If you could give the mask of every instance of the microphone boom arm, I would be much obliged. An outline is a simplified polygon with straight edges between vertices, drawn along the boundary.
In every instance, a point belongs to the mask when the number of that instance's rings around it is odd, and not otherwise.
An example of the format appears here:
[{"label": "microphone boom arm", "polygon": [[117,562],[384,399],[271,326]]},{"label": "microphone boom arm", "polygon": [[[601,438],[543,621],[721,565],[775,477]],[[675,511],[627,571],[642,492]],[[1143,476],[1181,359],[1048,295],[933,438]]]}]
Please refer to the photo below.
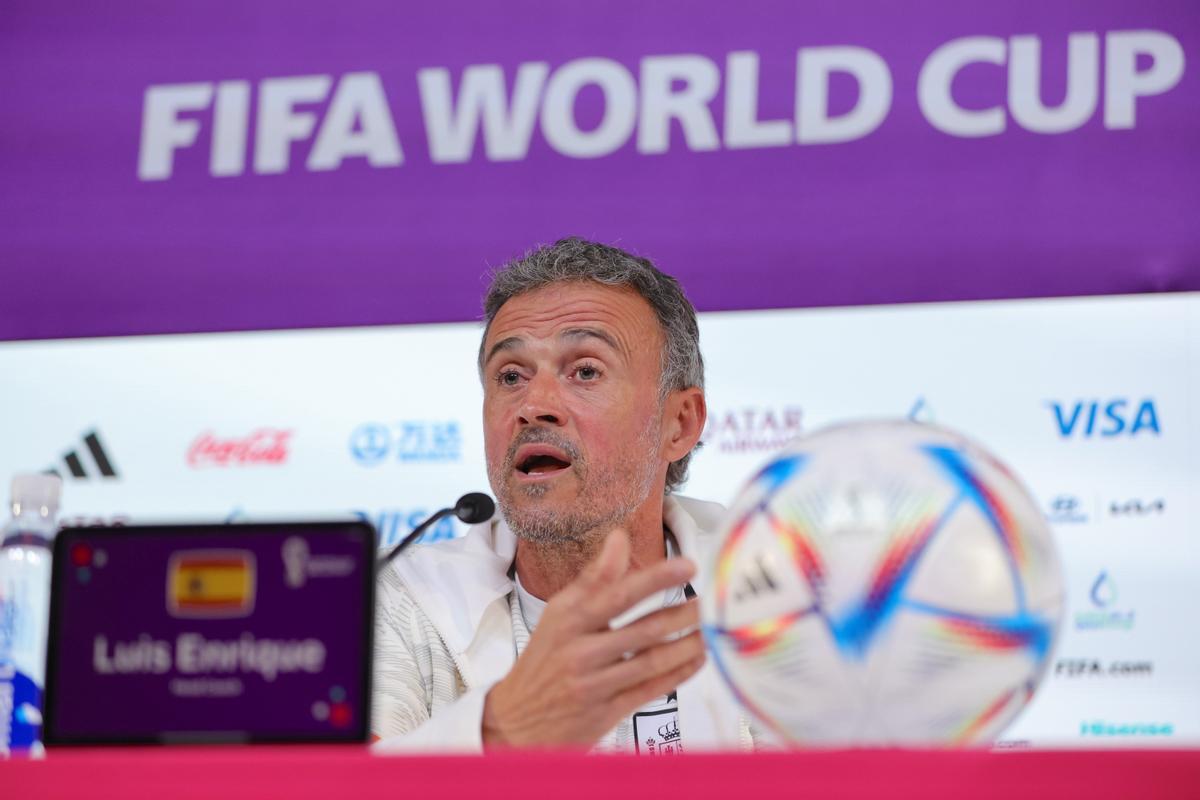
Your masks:
[{"label": "microphone boom arm", "polygon": [[376,565],[377,573],[385,567],[405,549],[418,539],[432,524],[450,514],[454,514],[465,524],[477,524],[490,520],[495,511],[495,503],[487,494],[473,492],[460,497],[454,507],[443,508],[428,518],[407,535],[382,558],[377,560]]}]

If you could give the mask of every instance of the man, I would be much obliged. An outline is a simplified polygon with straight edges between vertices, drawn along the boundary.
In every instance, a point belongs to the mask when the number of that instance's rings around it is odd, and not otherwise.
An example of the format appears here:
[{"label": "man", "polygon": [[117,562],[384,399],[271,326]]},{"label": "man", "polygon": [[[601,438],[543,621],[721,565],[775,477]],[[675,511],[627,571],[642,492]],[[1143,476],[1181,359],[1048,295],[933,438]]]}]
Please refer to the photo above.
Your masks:
[{"label": "man", "polygon": [[383,749],[480,750],[519,747],[568,747],[614,751],[666,753],[694,747],[749,747],[750,730],[727,696],[712,690],[713,670],[705,661],[693,589],[697,563],[705,563],[721,507],[674,496],[707,419],[695,312],[675,280],[620,249],[572,238],[531,252],[497,273],[485,300],[485,330],[479,354],[488,476],[503,518],[474,527],[462,539],[411,549],[382,575],[377,622],[374,728]]}]

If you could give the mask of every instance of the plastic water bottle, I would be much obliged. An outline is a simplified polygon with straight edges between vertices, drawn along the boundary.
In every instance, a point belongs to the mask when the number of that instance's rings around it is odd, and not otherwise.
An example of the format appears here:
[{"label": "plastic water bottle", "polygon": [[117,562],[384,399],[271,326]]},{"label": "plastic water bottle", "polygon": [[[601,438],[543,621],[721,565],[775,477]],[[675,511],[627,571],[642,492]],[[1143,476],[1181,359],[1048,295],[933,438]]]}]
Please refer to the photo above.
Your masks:
[{"label": "plastic water bottle", "polygon": [[47,647],[52,546],[61,493],[61,479],[56,475],[16,475],[11,485],[12,519],[4,529],[0,552],[0,758],[15,755],[38,755],[41,751],[42,698]]}]

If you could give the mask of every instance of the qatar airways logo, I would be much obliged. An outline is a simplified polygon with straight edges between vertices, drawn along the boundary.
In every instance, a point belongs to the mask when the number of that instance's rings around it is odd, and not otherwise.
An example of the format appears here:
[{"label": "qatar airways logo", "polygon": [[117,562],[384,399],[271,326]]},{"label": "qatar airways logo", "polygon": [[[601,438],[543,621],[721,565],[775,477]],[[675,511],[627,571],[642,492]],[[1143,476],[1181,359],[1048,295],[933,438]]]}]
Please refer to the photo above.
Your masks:
[{"label": "qatar airways logo", "polygon": [[210,431],[203,432],[191,443],[186,455],[187,465],[192,468],[227,467],[258,465],[278,466],[285,463],[289,455],[289,444],[294,431],[282,429],[259,428],[246,435],[238,437],[222,437]]},{"label": "qatar airways logo", "polygon": [[[608,156],[633,142],[639,154],[663,154],[672,147],[672,126],[680,128],[684,147],[693,152],[844,143],[871,135],[883,125],[892,109],[896,80],[886,59],[866,47],[845,45],[798,48],[793,68],[762,70],[759,52],[733,51],[718,59],[694,53],[645,56],[635,66],[604,57],[577,58],[555,66],[542,61],[524,62],[507,71],[499,64],[468,64],[457,76],[443,66],[421,68],[414,75],[419,108],[396,107],[377,71],[264,78],[253,85],[247,80],[202,81],[148,86],[144,94],[137,173],[143,182],[171,179],[178,151],[207,147],[207,170],[214,177],[288,172],[296,155],[308,171],[336,171],[348,160],[361,160],[375,168],[400,168],[412,154],[398,136],[397,112],[409,131],[423,123],[425,153],[432,164],[467,163],[480,148],[488,161],[525,160],[536,132],[550,149],[563,157],[582,159]],[[946,135],[971,138],[1000,135],[1011,125],[1036,134],[1058,134],[1078,129],[1100,112],[1107,130],[1135,128],[1139,103],[1172,90],[1184,76],[1185,58],[1179,40],[1167,33],[1150,30],[1071,33],[1065,38],[970,36],[949,41],[933,49],[915,75],[900,75],[899,84],[916,86],[915,102],[929,126]],[[760,84],[785,84],[793,101],[790,115],[766,119],[760,112]],[[586,91],[602,97],[598,123],[581,126],[576,116],[580,95]],[[1067,51],[1065,75],[1044,76],[1042,48]],[[1042,80],[1067,86],[1062,100],[1043,98]]]},{"label": "qatar airways logo", "polygon": [[722,411],[710,415],[702,440],[709,446],[714,447],[724,453],[767,452],[779,450],[787,446],[802,433],[802,408],[791,406],[774,408],[747,407]]}]

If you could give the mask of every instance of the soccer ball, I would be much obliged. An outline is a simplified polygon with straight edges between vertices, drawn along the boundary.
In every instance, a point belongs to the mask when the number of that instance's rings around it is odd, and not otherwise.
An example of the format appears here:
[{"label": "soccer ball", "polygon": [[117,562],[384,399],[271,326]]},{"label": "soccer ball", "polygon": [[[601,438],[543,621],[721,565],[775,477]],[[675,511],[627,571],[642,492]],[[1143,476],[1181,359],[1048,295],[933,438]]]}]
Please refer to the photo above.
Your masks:
[{"label": "soccer ball", "polygon": [[729,512],[710,584],[702,595],[703,629],[711,655],[727,685],[760,724],[790,745],[962,745],[990,743],[1026,705],[1044,673],[1057,633],[1063,605],[1063,578],[1051,535],[1034,502],[1013,474],[979,446],[944,428],[904,421],[873,421],[832,426],[809,436],[768,463],[748,482]]}]

